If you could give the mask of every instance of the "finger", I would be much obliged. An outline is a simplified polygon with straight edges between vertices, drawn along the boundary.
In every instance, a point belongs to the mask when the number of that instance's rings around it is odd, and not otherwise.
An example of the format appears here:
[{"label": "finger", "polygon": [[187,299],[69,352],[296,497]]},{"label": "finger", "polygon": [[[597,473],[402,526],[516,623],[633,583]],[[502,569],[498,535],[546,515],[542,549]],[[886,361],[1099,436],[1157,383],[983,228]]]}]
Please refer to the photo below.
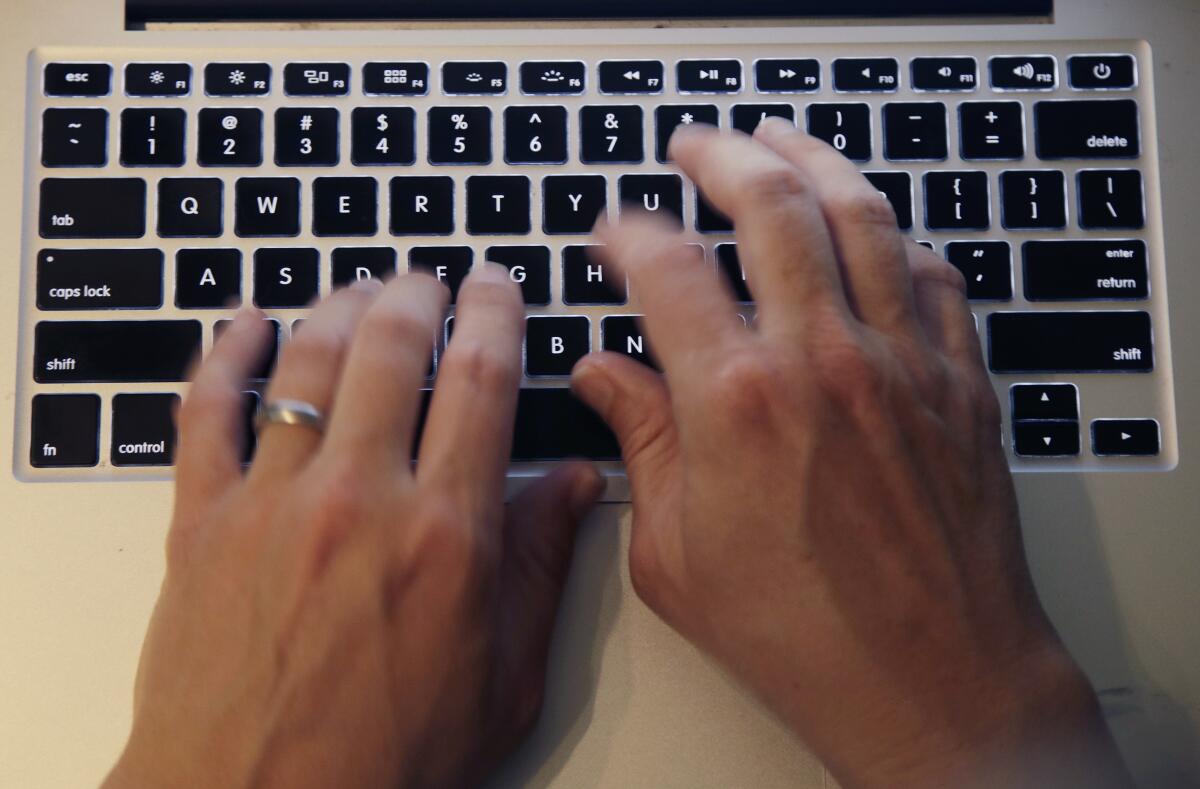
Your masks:
[{"label": "finger", "polygon": [[954,363],[981,371],[985,369],[983,351],[975,319],[966,296],[966,284],[960,271],[955,267],[929,250],[911,241],[906,249],[914,286],[917,314],[930,343]]},{"label": "finger", "polygon": [[723,134],[711,129],[689,129],[672,136],[670,154],[717,210],[729,217],[735,225],[739,255],[750,291],[754,295],[763,329],[792,331],[803,326],[811,317],[831,310],[849,315],[833,244],[816,196],[817,189],[811,178],[772,151],[742,134]]},{"label": "finger", "polygon": [[[382,287],[374,280],[364,280],[331,295],[316,308],[282,351],[280,360],[266,393],[265,403],[293,400],[310,404],[328,416],[349,347],[359,321]],[[262,432],[251,472],[253,477],[270,477],[292,473],[309,461],[320,445],[322,437],[318,431],[301,426],[270,426]]]},{"label": "finger", "polygon": [[798,130],[792,124],[767,120],[756,128],[755,137],[805,174],[815,187],[817,200],[824,215],[840,266],[849,302],[860,320],[883,332],[913,335],[919,331],[904,239],[899,230],[895,213],[890,203],[859,171],[848,159],[827,143]]},{"label": "finger", "polygon": [[501,502],[510,458],[517,398],[521,375],[524,308],[519,286],[511,280],[505,267],[487,262],[479,264],[463,283],[458,299],[453,337],[444,354],[421,445],[417,470],[418,480],[429,483],[440,492],[449,492],[458,502],[473,509],[467,515],[479,514]]},{"label": "finger", "polygon": [[214,345],[208,357],[198,368],[178,416],[178,436],[176,486],[178,499],[188,501],[207,501],[217,497],[231,485],[241,479],[244,435],[244,393],[249,377],[260,364],[268,346],[270,326],[258,310],[242,310]]},{"label": "finger", "polygon": [[439,329],[449,301],[449,290],[434,278],[422,273],[410,273],[394,278],[384,287],[361,320],[350,347],[328,427],[325,448],[330,452],[390,461],[408,469],[411,465],[413,439],[423,384],[429,371],[435,335]]}]

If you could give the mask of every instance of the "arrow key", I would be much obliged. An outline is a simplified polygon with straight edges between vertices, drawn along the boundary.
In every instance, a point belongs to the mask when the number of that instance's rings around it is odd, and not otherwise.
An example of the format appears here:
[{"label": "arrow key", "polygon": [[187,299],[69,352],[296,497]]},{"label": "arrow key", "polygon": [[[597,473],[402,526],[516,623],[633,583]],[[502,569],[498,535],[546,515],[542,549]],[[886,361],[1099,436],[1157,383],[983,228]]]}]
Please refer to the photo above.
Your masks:
[{"label": "arrow key", "polygon": [[1078,388],[1072,384],[1016,384],[1010,390],[1012,418],[1019,421],[1032,420],[1077,420],[1079,416],[1079,403]]},{"label": "arrow key", "polygon": [[1050,457],[1077,456],[1080,452],[1080,430],[1078,421],[1017,421],[1013,423],[1013,445],[1016,455],[1024,457]]},{"label": "arrow key", "polygon": [[1093,451],[1098,456],[1157,456],[1160,452],[1160,433],[1158,421],[1151,419],[1097,419],[1091,423]]},{"label": "arrow key", "polygon": [[44,167],[75,167],[104,166],[107,161],[108,112],[102,109],[48,109],[43,113],[42,136],[42,162]]}]

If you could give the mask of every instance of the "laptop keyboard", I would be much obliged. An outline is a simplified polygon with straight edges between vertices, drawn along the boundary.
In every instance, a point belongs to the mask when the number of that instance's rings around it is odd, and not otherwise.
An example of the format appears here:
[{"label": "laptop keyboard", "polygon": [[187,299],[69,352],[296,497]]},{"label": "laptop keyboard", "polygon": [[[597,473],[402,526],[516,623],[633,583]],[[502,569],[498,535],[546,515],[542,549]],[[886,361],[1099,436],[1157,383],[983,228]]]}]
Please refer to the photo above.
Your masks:
[{"label": "laptop keyboard", "polygon": [[[588,233],[597,216],[634,204],[701,233],[709,263],[728,276],[748,321],[754,316],[730,224],[669,164],[666,143],[678,125],[704,123],[751,132],[764,117],[785,117],[853,159],[896,209],[901,228],[962,269],[1005,417],[1004,440],[1014,470],[1160,470],[1177,464],[1153,102],[1148,47],[1138,41],[971,45],[634,47],[535,52],[495,47],[414,52],[317,50],[286,52],[40,50],[31,59],[15,471],[29,480],[169,478],[175,440],[172,419],[191,360],[209,347],[240,303],[262,307],[276,328],[275,348],[246,396],[249,415],[282,347],[318,296],[362,278],[424,269],[456,289],[478,259],[507,265],[528,306],[524,373],[513,456],[515,473],[581,454],[619,472],[617,445],[602,423],[568,393],[573,363],[592,350],[612,350],[653,365],[636,316],[636,295],[588,256]],[[452,306],[438,351],[453,330]]]}]

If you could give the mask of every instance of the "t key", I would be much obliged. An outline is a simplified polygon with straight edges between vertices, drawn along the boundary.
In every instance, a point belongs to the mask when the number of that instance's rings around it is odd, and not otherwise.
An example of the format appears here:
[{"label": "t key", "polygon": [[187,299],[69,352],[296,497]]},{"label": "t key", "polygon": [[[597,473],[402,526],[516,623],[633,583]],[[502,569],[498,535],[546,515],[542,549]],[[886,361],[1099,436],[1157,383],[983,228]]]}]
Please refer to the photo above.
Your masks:
[{"label": "t key", "polygon": [[181,109],[125,109],[121,115],[121,164],[128,167],[144,166],[179,167],[185,163],[185,142],[186,112]]}]

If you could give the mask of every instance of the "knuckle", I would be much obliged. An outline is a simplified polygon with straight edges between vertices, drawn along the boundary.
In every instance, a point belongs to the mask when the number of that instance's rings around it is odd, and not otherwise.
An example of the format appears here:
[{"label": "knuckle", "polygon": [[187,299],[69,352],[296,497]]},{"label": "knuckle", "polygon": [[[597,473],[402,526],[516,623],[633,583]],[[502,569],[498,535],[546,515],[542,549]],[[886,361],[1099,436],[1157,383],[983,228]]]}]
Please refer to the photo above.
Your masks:
[{"label": "knuckle", "polygon": [[516,386],[520,377],[519,363],[515,355],[485,342],[470,340],[460,335],[447,349],[445,367],[447,375],[464,379],[482,391],[492,392],[505,390]]},{"label": "knuckle", "polygon": [[715,373],[709,390],[713,403],[719,411],[738,417],[745,416],[759,417],[766,411],[769,404],[778,394],[782,382],[783,370],[764,352],[752,350],[734,354],[719,366]]},{"label": "knuckle", "polygon": [[824,393],[838,403],[852,407],[863,402],[878,403],[882,396],[885,380],[881,367],[862,344],[851,338],[842,338],[835,341],[825,343],[814,349],[811,356],[815,381]]},{"label": "knuckle", "polygon": [[833,200],[829,208],[832,214],[855,226],[865,227],[898,232],[898,222],[896,213],[890,202],[874,191],[863,189],[854,191]]},{"label": "knuckle", "polygon": [[477,560],[478,543],[464,516],[443,497],[433,496],[418,509],[414,520],[413,533],[415,558],[420,563],[429,563],[449,572],[470,575]]},{"label": "knuckle", "polygon": [[965,299],[967,295],[967,285],[965,277],[959,269],[943,259],[931,255],[915,266],[913,272],[913,278],[919,283],[934,285],[948,288],[955,291]]}]

